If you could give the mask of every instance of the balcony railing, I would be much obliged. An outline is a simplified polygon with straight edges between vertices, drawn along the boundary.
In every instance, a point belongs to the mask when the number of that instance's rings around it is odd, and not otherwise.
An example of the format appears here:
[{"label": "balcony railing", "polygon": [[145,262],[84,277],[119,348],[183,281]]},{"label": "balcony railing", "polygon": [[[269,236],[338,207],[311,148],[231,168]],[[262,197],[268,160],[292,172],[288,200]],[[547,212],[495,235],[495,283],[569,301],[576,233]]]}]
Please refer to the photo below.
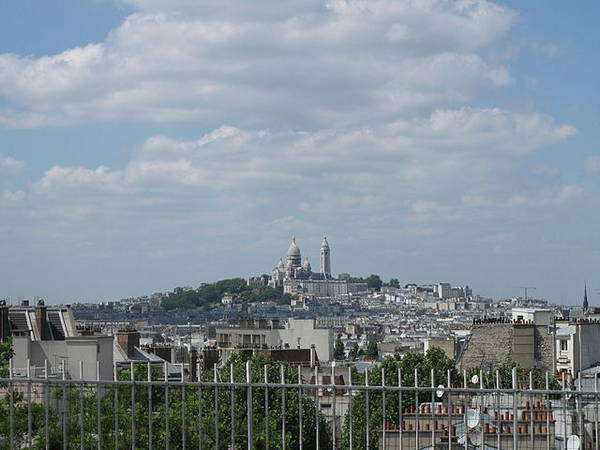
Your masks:
[{"label": "balcony railing", "polygon": [[422,386],[416,372],[414,385],[402,386],[402,374],[386,373],[384,367],[376,385],[351,369],[294,367],[271,362],[259,367],[249,362],[201,373],[199,380],[188,381],[182,373],[180,381],[169,381],[167,368],[138,364],[116,374],[114,380],[85,381],[82,376],[69,378],[64,366],[57,377],[31,372],[13,370],[9,378],[0,378],[0,448],[119,449],[123,448],[268,449],[548,449],[599,448],[600,394],[596,380],[592,390],[574,389],[564,384],[553,390],[547,375],[543,389],[534,389],[533,377],[519,377],[514,369],[510,388],[503,388],[497,373],[493,387],[486,387],[482,376],[464,377],[457,383],[448,378],[436,380],[432,371],[427,386]]}]

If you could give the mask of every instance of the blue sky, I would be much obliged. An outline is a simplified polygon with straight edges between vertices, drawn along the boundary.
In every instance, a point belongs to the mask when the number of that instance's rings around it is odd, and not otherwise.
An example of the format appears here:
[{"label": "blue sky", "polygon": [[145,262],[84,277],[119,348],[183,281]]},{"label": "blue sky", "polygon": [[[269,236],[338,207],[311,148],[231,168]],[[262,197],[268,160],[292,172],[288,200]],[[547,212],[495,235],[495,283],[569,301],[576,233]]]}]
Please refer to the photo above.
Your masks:
[{"label": "blue sky", "polygon": [[579,303],[584,278],[595,288],[600,257],[598,223],[600,156],[598,62],[600,41],[595,23],[600,7],[596,1],[568,2],[350,0],[264,3],[191,1],[113,0],[47,2],[33,0],[0,4],[0,297],[43,296],[52,302],[113,299],[238,275],[266,273],[284,253],[292,233],[315,267],[321,234],[329,235],[334,273],[377,274],[410,282],[446,281],[473,286],[476,292],[497,298],[519,294],[518,285],[537,286],[536,294],[560,303]]}]

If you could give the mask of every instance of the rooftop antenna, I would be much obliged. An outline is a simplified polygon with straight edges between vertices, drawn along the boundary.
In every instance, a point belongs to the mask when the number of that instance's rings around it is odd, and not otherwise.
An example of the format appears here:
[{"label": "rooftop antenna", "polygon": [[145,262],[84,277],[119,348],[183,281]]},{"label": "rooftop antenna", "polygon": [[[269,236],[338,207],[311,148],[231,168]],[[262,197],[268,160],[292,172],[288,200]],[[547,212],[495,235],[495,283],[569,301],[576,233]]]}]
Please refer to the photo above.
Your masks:
[{"label": "rooftop antenna", "polygon": [[528,291],[531,290],[536,290],[536,287],[526,286],[522,286],[518,288],[524,290],[524,300],[528,300]]}]

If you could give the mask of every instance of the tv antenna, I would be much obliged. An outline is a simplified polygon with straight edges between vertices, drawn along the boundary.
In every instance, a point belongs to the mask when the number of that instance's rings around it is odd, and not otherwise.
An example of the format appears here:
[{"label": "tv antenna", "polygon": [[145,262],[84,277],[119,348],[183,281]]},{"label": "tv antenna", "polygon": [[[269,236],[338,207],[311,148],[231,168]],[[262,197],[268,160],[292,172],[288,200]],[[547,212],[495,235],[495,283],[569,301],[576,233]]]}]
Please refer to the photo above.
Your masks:
[{"label": "tv antenna", "polygon": [[522,286],[518,288],[521,289],[524,291],[524,300],[528,300],[528,291],[532,290],[536,290],[536,287],[526,286]]}]

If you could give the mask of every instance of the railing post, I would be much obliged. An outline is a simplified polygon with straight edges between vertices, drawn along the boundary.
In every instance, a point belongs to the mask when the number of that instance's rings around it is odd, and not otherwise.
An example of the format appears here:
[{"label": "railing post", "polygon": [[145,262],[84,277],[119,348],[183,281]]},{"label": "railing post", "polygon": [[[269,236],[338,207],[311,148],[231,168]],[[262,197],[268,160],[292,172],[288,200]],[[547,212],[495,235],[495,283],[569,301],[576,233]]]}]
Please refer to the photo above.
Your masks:
[{"label": "railing post", "polygon": [[135,411],[135,384],[134,365],[133,361],[130,361],[130,370],[131,392],[131,434],[132,438],[131,442],[132,442],[131,446],[132,450],[136,450],[136,439],[135,416],[136,418]]},{"label": "railing post", "polygon": [[[68,417],[67,408],[67,387],[66,383],[63,383],[63,400],[62,429],[63,449],[66,450],[68,442],[67,437],[67,421]],[[65,381],[66,379],[66,375],[65,360],[62,358],[61,363],[62,380]]]},{"label": "railing post", "polygon": [[518,419],[517,400],[517,371],[516,367],[512,367],[512,382],[513,416],[513,450],[517,450],[518,448],[517,421]]},{"label": "railing post", "polygon": [[44,387],[44,424],[45,442],[45,446],[46,450],[50,449],[49,442],[49,405],[48,392],[49,388],[48,375],[48,361],[46,358],[44,361],[44,376],[45,380]]},{"label": "railing post", "polygon": [[252,382],[251,371],[251,361],[247,359],[246,364],[246,372],[247,394],[247,450],[253,450],[253,400],[251,382]]},{"label": "railing post", "polygon": [[[148,442],[149,450],[152,450],[153,444],[153,421],[152,412],[153,408],[152,401],[152,386],[150,383],[147,390],[148,400]],[[149,360],[147,363],[147,381],[152,383],[152,368]]]},{"label": "railing post", "polygon": [[102,450],[102,434],[101,411],[101,404],[100,382],[99,384],[100,378],[100,362],[96,360],[96,400],[97,412],[96,410],[97,416],[97,436],[98,434],[97,446],[98,450]]},{"label": "railing post", "polygon": [[9,438],[10,448],[13,449],[14,447],[14,396],[13,367],[13,358],[10,358],[9,363],[9,384],[8,388],[9,390]]},{"label": "railing post", "polygon": [[[168,386],[169,378],[169,372],[168,363],[165,361],[163,365],[163,372],[165,384],[165,411],[169,411],[169,384]],[[167,413],[165,416],[165,448],[168,450],[170,447],[170,428],[169,417]]]},{"label": "railing post", "polygon": [[27,360],[27,366],[26,370],[27,378],[27,396],[28,400],[27,405],[27,445],[30,450],[32,446],[32,413],[31,406],[32,402],[31,401],[32,390],[31,383],[32,385],[31,376],[31,363],[29,357]]},{"label": "railing post", "polygon": [[[284,450],[286,449],[286,421],[287,417],[286,410],[286,388],[282,386],[282,395],[281,399],[282,403],[282,448]],[[283,386],[285,383],[285,379],[284,368],[283,364],[280,364],[280,381]]]},{"label": "railing post", "polygon": [[79,414],[80,436],[80,449],[83,450],[84,448],[84,395],[83,388],[85,387],[83,383],[84,377],[84,365],[83,360],[79,360],[79,378],[81,382],[81,389],[79,397]]}]

